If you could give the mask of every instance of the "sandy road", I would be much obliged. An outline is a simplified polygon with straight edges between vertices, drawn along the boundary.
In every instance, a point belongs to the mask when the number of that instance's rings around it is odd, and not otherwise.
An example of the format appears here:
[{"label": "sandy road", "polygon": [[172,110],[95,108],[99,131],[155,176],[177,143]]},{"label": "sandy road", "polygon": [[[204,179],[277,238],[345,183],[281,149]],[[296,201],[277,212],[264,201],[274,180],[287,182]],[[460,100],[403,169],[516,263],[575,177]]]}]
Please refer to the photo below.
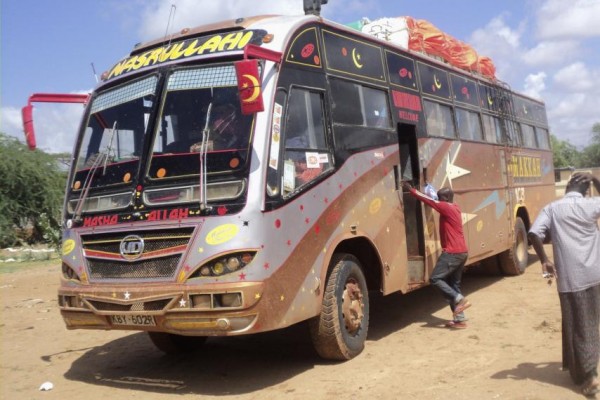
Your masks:
[{"label": "sandy road", "polygon": [[[198,353],[179,356],[167,356],[155,349],[145,334],[133,332],[67,331],[58,312],[56,298],[60,266],[54,265],[1,274],[0,293],[2,297],[0,332],[2,351],[0,359],[0,399],[162,399],[176,398],[261,399],[534,399],[583,399],[571,385],[568,374],[560,370],[561,356],[560,313],[555,286],[548,287],[540,275],[540,266],[531,253],[532,262],[524,275],[516,278],[473,274],[466,274],[463,287],[474,306],[468,310],[469,329],[454,331],[441,327],[450,314],[441,297],[430,287],[405,295],[396,294],[384,297],[371,294],[371,322],[366,350],[354,360],[342,363],[324,362],[314,353],[304,324],[272,333],[230,338],[212,338]],[[50,391],[38,391],[44,381],[51,381],[55,387]]]}]

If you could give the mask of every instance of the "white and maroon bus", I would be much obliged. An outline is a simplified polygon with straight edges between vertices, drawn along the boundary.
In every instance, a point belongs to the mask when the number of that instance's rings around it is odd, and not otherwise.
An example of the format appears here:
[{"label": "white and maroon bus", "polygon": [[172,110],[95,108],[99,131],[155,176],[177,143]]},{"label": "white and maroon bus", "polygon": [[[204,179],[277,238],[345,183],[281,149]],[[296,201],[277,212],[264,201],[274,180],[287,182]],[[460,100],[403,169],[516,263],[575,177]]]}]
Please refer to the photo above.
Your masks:
[{"label": "white and maroon bus", "polygon": [[[182,351],[201,344],[207,337],[249,334],[278,329],[307,320],[317,352],[326,359],[348,360],[363,351],[369,324],[369,291],[406,293],[425,286],[440,251],[436,214],[402,191],[401,180],[410,180],[416,186],[452,187],[464,215],[464,228],[469,247],[468,267],[482,262],[496,264],[505,274],[518,275],[527,267],[527,228],[542,207],[554,197],[554,172],[544,103],[513,92],[498,81],[310,13],[298,16],[262,16],[236,19],[185,30],[176,35],[136,46],[131,53],[103,75],[101,82],[88,97],[62,98],[58,101],[81,101],[87,104],[75,144],[65,199],[60,310],[68,329],[146,330],[155,344],[164,351]],[[34,142],[31,103],[24,110],[29,138]]]}]

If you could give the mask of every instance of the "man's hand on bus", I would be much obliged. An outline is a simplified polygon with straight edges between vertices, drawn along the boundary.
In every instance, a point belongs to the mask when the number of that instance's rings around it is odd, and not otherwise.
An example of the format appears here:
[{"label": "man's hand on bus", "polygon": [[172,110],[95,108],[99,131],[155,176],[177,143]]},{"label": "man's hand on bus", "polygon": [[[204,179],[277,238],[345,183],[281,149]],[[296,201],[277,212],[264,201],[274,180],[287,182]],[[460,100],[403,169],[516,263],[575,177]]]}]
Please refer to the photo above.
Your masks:
[{"label": "man's hand on bus", "polygon": [[413,188],[410,182],[408,181],[402,181],[402,186],[405,191],[409,191]]}]

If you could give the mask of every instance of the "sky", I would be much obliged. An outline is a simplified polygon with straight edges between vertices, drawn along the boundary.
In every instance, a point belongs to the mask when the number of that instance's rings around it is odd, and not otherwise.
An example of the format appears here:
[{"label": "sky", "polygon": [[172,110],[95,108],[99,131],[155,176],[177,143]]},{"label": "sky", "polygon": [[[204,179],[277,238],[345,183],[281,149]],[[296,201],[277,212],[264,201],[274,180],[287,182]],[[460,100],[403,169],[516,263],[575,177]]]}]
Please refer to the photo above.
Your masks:
[{"label": "sky", "polygon": [[[551,133],[559,139],[567,141],[580,149],[591,143],[593,125],[600,122],[600,0],[430,0],[426,1],[388,0],[330,0],[322,8],[322,17],[344,24],[367,18],[372,21],[376,19],[407,16],[427,20],[448,34],[473,46],[479,54],[491,57],[496,67],[496,77],[510,85],[511,89],[545,101]],[[21,110],[32,93],[90,93],[97,84],[96,78],[129,53],[135,44],[177,32],[186,27],[192,27],[220,20],[262,14],[304,14],[302,0],[69,0],[0,0],[0,131],[23,140]],[[56,105],[34,102],[34,116],[38,147],[48,152],[71,152],[82,109],[81,105]]]}]

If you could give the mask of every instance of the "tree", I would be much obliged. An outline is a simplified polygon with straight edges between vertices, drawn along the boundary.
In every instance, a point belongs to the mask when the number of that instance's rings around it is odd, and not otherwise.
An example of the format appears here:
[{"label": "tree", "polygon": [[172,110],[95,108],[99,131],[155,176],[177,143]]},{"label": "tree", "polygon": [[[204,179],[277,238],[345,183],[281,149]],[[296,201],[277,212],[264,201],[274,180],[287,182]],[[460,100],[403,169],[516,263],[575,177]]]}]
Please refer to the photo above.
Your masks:
[{"label": "tree", "polygon": [[600,143],[600,123],[595,123],[592,128],[592,142],[595,143]]},{"label": "tree", "polygon": [[600,123],[595,123],[592,128],[592,144],[584,148],[581,154],[580,163],[576,166],[579,168],[587,168],[600,167]]},{"label": "tree", "polygon": [[0,132],[0,246],[4,247],[22,243],[51,242],[58,247],[60,226],[60,217],[66,179],[66,175],[59,167],[54,156],[39,150],[31,151],[16,139]]},{"label": "tree", "polygon": [[581,156],[576,147],[571,144],[567,141],[560,140],[555,135],[550,135],[552,151],[553,151],[554,167],[559,168],[573,167],[577,165]]}]

